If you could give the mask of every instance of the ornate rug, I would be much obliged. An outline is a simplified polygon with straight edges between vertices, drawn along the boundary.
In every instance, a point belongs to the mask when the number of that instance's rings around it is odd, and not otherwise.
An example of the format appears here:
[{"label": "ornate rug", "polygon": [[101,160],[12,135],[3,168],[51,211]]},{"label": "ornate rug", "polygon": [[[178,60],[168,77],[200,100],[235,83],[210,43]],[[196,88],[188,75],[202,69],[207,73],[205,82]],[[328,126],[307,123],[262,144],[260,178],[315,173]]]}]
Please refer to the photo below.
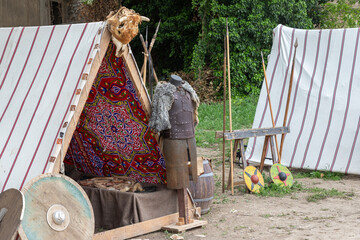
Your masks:
[{"label": "ornate rug", "polygon": [[148,119],[137,96],[134,86],[128,74],[122,58],[116,58],[114,44],[110,43],[95,80],[75,131],[65,158],[65,164],[74,164],[77,169],[84,173],[99,176],[107,176],[118,175],[130,177],[140,182],[145,182],[158,184],[165,183],[166,176],[165,161],[161,153],[154,134],[148,127]]}]

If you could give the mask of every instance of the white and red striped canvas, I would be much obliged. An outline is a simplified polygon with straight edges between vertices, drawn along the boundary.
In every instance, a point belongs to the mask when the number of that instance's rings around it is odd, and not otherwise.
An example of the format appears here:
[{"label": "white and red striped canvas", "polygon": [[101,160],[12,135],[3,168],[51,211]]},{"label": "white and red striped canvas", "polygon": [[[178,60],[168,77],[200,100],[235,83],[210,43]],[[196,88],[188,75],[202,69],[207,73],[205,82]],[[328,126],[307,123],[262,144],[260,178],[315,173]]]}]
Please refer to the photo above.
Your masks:
[{"label": "white and red striped canvas", "polygon": [[[280,25],[273,30],[273,44],[266,71],[269,84],[271,102],[276,126],[282,126],[284,117],[293,57],[295,39],[299,40],[296,54],[291,98],[288,116],[288,124],[290,131],[285,138],[282,156],[282,164],[291,167],[318,170],[324,170],[355,174],[360,174],[360,141],[359,137],[360,119],[360,50],[359,41],[360,29],[304,30],[291,28]],[[266,87],[264,82],[260,95],[252,128],[273,127],[267,98]],[[264,138],[250,138],[246,152],[246,156],[249,161],[260,162]],[[281,135],[277,137],[280,145]]]},{"label": "white and red striped canvas", "polygon": [[94,57],[98,50],[96,46],[100,41],[104,26],[104,22],[80,24],[32,27],[0,28],[0,192],[10,188],[21,189],[27,181],[43,173],[51,172],[53,167],[49,157],[64,153],[60,152],[62,136],[68,128],[63,124],[70,121],[74,114],[69,106],[78,104],[79,95],[75,94],[77,89],[82,89],[86,81],[81,78],[83,73],[89,73],[92,63],[89,59]]}]

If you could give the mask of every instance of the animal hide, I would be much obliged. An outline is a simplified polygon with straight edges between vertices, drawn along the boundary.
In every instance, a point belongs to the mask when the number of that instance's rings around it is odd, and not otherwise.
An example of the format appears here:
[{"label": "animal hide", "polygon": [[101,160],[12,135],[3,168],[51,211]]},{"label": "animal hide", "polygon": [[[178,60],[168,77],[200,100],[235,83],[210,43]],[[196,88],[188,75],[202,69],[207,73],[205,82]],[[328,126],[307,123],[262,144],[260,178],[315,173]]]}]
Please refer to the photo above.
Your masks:
[{"label": "animal hide", "polygon": [[[176,91],[176,86],[170,83],[166,82],[159,82],[155,89],[152,104],[152,111],[151,116],[149,122],[149,127],[158,132],[164,130],[171,129],[169,117],[169,113],[168,113],[171,108],[174,101],[173,95]],[[200,101],[195,91],[188,82],[184,81],[185,82],[182,86],[184,90],[190,94],[195,107],[194,112],[194,121],[195,127],[199,121],[198,116],[198,112],[197,110],[199,106]]]},{"label": "animal hide", "polygon": [[138,26],[143,21],[150,21],[146,16],[142,16],[131,9],[127,9],[126,7],[121,7],[116,14],[113,10],[107,17],[107,25],[109,30],[112,35],[112,42],[116,45],[117,49],[116,56],[120,57],[124,51],[127,44],[137,35],[139,31]]}]

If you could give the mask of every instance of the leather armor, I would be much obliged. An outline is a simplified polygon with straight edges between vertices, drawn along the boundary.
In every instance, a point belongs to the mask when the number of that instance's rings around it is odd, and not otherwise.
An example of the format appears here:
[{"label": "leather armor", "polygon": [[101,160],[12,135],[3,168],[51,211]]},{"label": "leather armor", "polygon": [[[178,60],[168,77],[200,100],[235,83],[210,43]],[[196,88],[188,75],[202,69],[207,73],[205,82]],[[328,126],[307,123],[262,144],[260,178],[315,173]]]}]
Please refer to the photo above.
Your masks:
[{"label": "leather armor", "polygon": [[190,94],[186,91],[180,86],[174,94],[174,101],[172,107],[169,111],[169,118],[171,127],[168,131],[170,139],[187,139],[195,137],[194,122],[194,107],[191,98]]}]

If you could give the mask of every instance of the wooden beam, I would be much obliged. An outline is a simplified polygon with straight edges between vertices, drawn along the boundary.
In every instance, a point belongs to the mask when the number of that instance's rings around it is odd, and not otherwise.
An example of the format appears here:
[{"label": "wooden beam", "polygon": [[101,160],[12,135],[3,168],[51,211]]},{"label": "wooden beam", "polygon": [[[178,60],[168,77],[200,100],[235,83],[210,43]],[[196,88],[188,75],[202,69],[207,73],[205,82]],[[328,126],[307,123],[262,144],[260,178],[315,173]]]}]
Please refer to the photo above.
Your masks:
[{"label": "wooden beam", "polygon": [[216,131],[215,138],[223,138],[223,136],[225,136],[225,140],[231,140],[244,138],[257,137],[263,136],[274,135],[285,133],[289,133],[290,132],[289,127],[276,127],[274,128],[265,128],[251,129],[235,130],[232,132],[227,132],[223,133],[222,131]]},{"label": "wooden beam", "polygon": [[207,224],[207,221],[203,220],[194,220],[194,222],[189,224],[182,225],[178,225],[174,224],[162,227],[162,230],[165,230],[171,232],[180,233],[185,231],[189,229],[193,229],[194,228],[203,226]]},{"label": "wooden beam", "polygon": [[163,227],[171,224],[175,224],[177,221],[180,214],[177,213],[172,214],[157,218],[138,223],[122,227],[107,231],[95,234],[92,240],[120,240],[130,238],[141,235],[160,230]]}]

